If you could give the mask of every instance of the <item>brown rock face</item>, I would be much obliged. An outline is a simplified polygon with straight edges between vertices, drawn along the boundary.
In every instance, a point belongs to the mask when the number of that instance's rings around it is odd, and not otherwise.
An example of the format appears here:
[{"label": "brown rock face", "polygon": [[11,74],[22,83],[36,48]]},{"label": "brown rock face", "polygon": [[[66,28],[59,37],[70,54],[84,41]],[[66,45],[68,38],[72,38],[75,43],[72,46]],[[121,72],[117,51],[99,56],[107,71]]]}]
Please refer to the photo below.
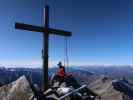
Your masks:
[{"label": "brown rock face", "polygon": [[29,100],[32,95],[33,97],[33,93],[30,87],[29,83],[26,78],[27,77],[23,76],[21,77],[17,80],[13,82],[10,84],[0,87],[0,100]]},{"label": "brown rock face", "polygon": [[98,94],[102,97],[101,100],[123,100],[122,95],[122,94],[114,89],[112,85],[112,80],[109,80],[109,79],[104,82],[102,81],[104,80],[100,79],[91,84],[90,85],[89,87]]},{"label": "brown rock face", "polygon": [[124,93],[117,90],[116,90],[112,84],[112,82],[118,81],[116,80],[109,79],[103,80],[105,78],[100,78],[94,82],[92,82],[89,86],[90,89],[93,90],[93,91],[101,96],[101,99],[99,100],[133,100],[133,98],[125,94]]}]

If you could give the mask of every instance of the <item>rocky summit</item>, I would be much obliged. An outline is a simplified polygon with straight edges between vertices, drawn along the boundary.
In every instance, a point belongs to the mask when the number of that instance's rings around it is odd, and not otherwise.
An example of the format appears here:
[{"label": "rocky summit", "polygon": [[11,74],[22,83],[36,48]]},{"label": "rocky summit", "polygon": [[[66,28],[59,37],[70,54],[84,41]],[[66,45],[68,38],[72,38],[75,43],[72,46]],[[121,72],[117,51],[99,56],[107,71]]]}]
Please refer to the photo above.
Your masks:
[{"label": "rocky summit", "polygon": [[28,81],[25,76],[21,76],[19,79],[11,83],[12,84],[5,85],[1,87],[0,88],[0,100],[30,100],[30,99],[33,95],[32,88],[31,90],[30,85]]},{"label": "rocky summit", "polygon": [[[109,76],[101,75],[102,76],[98,75],[85,73],[78,71],[80,72],[74,73],[73,72],[74,79],[75,77],[79,79],[81,80],[79,81],[85,81],[82,83],[87,83],[85,84],[89,87],[87,88],[92,91],[97,94],[97,95],[101,97],[97,99],[92,99],[95,100],[133,100],[133,82],[126,79],[110,78]],[[33,93],[33,88],[31,86],[29,82],[26,78],[25,76],[22,76],[15,81],[9,84],[5,85],[4,84],[1,88],[0,86],[0,100],[31,100],[31,98],[37,96],[34,96],[35,92],[35,90]],[[75,81],[70,81],[68,82],[73,83]],[[66,80],[68,81],[68,79]],[[53,91],[52,93],[54,93]],[[39,98],[38,100],[40,100]],[[55,100],[57,100],[56,98]],[[91,100],[90,98],[89,100]]]}]

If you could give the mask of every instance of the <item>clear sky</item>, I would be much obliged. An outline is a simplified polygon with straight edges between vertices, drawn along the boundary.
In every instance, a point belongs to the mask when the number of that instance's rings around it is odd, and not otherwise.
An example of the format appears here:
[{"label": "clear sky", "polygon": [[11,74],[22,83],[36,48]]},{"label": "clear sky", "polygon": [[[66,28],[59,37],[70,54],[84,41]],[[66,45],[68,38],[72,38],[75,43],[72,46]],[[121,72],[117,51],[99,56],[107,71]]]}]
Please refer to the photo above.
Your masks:
[{"label": "clear sky", "polygon": [[[92,64],[97,65],[133,65],[133,0],[48,0],[50,7],[50,26],[54,28],[64,29],[73,32],[73,36],[69,40],[69,60],[72,65],[88,65]],[[14,29],[14,24],[16,21],[41,26],[44,22],[43,12],[44,4],[44,0],[0,0],[0,65],[4,65],[28,66],[41,66],[41,56],[42,40],[41,33],[24,31]],[[64,57],[64,43],[65,45],[64,37],[56,36],[50,36],[50,65],[56,64],[59,60],[63,61]]]}]

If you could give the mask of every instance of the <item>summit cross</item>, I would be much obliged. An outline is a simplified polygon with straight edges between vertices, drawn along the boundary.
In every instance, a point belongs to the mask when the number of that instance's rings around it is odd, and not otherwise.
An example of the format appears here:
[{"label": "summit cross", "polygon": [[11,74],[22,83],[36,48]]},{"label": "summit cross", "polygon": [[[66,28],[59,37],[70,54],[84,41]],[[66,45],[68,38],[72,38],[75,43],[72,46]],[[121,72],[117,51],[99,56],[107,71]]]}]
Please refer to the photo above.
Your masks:
[{"label": "summit cross", "polygon": [[40,32],[44,34],[42,34],[43,38],[43,51],[42,55],[43,65],[42,63],[43,71],[43,80],[42,78],[43,86],[44,90],[47,90],[49,85],[48,74],[48,68],[49,64],[48,66],[49,58],[49,36],[50,34],[63,36],[68,37],[72,36],[72,33],[71,32],[58,29],[50,28],[49,25],[49,7],[47,4],[45,7],[44,13],[45,11],[45,17],[44,15],[45,19],[45,23],[44,27],[42,26],[38,26],[32,25],[21,23],[16,22],[15,24],[15,28],[18,29],[30,31],[36,32]]}]

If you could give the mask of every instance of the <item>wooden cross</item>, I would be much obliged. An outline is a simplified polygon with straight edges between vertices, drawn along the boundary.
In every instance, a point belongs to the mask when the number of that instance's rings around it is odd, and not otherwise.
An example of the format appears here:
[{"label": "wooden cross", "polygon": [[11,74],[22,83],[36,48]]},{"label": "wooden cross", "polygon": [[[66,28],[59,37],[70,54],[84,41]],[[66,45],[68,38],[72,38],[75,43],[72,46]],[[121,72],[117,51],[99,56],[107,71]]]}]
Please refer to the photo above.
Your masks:
[{"label": "wooden cross", "polygon": [[27,31],[42,32],[43,34],[43,51],[42,55],[43,61],[43,80],[42,78],[43,86],[44,90],[47,90],[48,88],[48,59],[49,55],[48,57],[49,45],[49,34],[51,34],[65,36],[69,37],[72,36],[71,32],[58,29],[54,29],[49,27],[49,7],[47,4],[45,7],[45,26],[43,27],[26,24],[20,23],[15,23],[15,27],[16,29],[29,30]]}]

